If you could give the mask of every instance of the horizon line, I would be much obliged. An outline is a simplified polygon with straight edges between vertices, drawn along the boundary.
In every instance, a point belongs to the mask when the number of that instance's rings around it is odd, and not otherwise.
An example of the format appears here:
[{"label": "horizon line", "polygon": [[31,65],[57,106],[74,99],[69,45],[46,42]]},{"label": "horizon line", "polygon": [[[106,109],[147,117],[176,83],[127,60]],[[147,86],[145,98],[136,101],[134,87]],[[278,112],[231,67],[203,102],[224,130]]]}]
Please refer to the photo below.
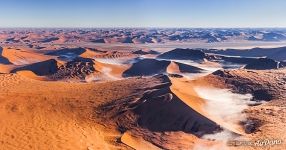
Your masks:
[{"label": "horizon line", "polygon": [[128,29],[286,29],[286,25],[285,27],[119,27],[121,26],[115,27],[31,27],[1,27],[0,25],[0,29],[125,29],[123,28]]}]

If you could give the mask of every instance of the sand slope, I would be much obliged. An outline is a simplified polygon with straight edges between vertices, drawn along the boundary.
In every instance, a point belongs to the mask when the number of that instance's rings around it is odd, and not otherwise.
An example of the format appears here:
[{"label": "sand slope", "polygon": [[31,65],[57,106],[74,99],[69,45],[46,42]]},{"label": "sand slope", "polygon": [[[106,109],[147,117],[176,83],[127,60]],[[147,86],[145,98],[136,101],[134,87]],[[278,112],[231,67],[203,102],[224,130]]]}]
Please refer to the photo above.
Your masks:
[{"label": "sand slope", "polygon": [[40,76],[49,75],[50,75],[57,72],[59,63],[54,59],[52,59],[44,61],[31,64],[21,67],[15,68],[17,69],[14,69],[10,72],[14,73],[18,71],[25,71],[27,70],[31,71],[36,74]]},{"label": "sand slope", "polygon": [[204,71],[204,70],[194,66],[188,65],[182,63],[169,61],[165,60],[160,60],[148,58],[139,61],[133,64],[132,65],[129,69],[123,72],[123,76],[125,77],[136,76],[149,76],[157,74],[172,73],[199,73]]},{"label": "sand slope", "polygon": [[3,56],[3,49],[4,48],[0,47],[0,64],[7,64],[5,65],[10,64],[12,64],[7,58]]},{"label": "sand slope", "polygon": [[[132,91],[127,90],[137,83],[132,80],[125,82],[120,82],[93,84],[74,83],[52,82],[40,81],[22,77],[16,74],[0,74],[0,100],[1,104],[0,111],[0,115],[1,119],[0,124],[0,149],[44,149],[75,149],[79,150],[94,149],[114,149],[119,146],[123,149],[127,147],[113,140],[121,135],[111,126],[106,128],[98,122],[94,108],[100,104],[109,100],[121,98],[128,94]],[[120,86],[124,86],[126,90],[123,93]],[[138,84],[146,81],[141,80]]]},{"label": "sand slope", "polygon": [[209,87],[209,85],[203,83],[203,84],[198,83],[198,82],[194,84],[195,83],[188,82],[188,80],[184,79],[171,78],[172,85],[171,88],[172,92],[173,92],[185,103],[190,107],[199,113],[206,117],[215,122],[226,129],[238,134],[244,135],[245,133],[242,127],[237,123],[238,124],[234,124],[230,122],[225,122],[216,116],[209,113],[208,112],[205,108],[204,110],[205,104],[205,100],[199,97],[194,89],[196,87],[204,86],[205,87]]},{"label": "sand slope", "polygon": [[[121,144],[112,142],[117,137],[121,137],[121,134],[117,131],[117,127],[108,122],[112,120],[105,120],[108,118],[96,114],[96,108],[100,105],[118,99],[125,99],[127,95],[131,95],[138,91],[138,88],[142,87],[141,91],[145,90],[148,84],[152,85],[161,82],[161,81],[134,78],[129,80],[106,83],[89,84],[77,83],[51,82],[33,80],[19,76],[23,74],[35,77],[31,72],[19,71],[18,74],[6,74],[0,75],[1,90],[1,105],[0,114],[2,119],[0,128],[1,132],[0,141],[2,141],[2,148],[7,149],[49,149],[52,145],[52,149],[113,149],[119,146],[122,148],[128,148]],[[168,95],[164,95],[164,91],[159,90],[151,93],[147,92],[146,96],[151,98],[149,102],[136,108],[136,111],[141,117],[140,125],[145,126],[151,130],[164,131],[183,130],[187,132],[198,132],[192,128],[192,124],[201,131],[207,131],[192,121],[188,122],[188,126],[175,125],[176,122],[180,124],[185,122],[177,122],[176,117],[183,116],[184,112],[193,114],[188,116],[195,119],[199,119],[198,123],[208,122],[207,120],[203,121],[203,116],[197,114],[177,99],[168,102]],[[123,134],[122,141],[132,147],[137,147],[139,141],[143,142],[143,147],[156,148],[152,143],[156,143],[156,141],[149,142],[139,137],[132,138],[132,133],[131,136],[128,132]],[[161,114],[170,114],[171,116],[167,120],[155,121],[160,118]],[[148,123],[148,120],[154,117],[156,118],[153,123]],[[124,125],[132,124],[134,122],[120,122]],[[151,88],[164,88],[159,85]],[[160,98],[161,93],[164,98],[162,102]],[[151,136],[149,132],[143,136]],[[130,101],[130,106],[134,107],[132,103]],[[162,121],[166,123],[158,124]],[[161,108],[157,106],[165,106]],[[179,111],[175,109],[181,108]],[[173,147],[177,147],[176,143]],[[124,86],[124,91],[121,90]],[[100,120],[103,117],[104,121]]]},{"label": "sand slope", "polygon": [[22,49],[12,49],[5,47],[4,47],[2,52],[2,56],[6,58],[10,62],[16,65],[23,65],[38,62],[47,60],[53,57],[51,57],[44,55],[40,54],[30,51]]}]

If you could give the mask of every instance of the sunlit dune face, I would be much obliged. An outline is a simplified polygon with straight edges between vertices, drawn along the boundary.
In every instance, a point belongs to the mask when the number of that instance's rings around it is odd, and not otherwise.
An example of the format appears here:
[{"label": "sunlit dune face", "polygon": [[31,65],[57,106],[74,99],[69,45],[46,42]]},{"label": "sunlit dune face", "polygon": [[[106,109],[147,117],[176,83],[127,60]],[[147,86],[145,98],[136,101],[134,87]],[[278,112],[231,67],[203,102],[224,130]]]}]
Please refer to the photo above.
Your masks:
[{"label": "sunlit dune face", "polygon": [[15,65],[22,65],[29,64],[46,60],[50,58],[52,58],[51,57],[35,53],[34,52],[20,49],[16,49],[4,48],[3,47],[2,56],[6,58],[12,63]]}]

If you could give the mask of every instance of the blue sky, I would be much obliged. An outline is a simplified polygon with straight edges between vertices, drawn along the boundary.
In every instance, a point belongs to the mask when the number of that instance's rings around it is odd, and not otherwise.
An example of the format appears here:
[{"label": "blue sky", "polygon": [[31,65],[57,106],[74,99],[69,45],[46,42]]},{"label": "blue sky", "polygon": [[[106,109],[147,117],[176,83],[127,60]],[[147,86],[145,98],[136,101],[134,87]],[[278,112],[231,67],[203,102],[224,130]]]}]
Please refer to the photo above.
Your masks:
[{"label": "blue sky", "polygon": [[286,27],[286,0],[0,0],[0,27]]}]

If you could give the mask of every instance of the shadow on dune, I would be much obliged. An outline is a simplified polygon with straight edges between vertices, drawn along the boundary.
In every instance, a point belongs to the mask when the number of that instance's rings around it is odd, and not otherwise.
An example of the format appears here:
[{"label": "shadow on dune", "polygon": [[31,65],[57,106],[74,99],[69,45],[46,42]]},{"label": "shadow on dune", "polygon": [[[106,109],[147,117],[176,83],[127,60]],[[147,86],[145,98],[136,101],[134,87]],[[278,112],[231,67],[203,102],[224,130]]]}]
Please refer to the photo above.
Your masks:
[{"label": "shadow on dune", "polygon": [[163,73],[167,70],[166,69],[170,63],[170,61],[160,61],[153,59],[144,59],[140,61],[135,63],[127,70],[123,73],[123,77],[140,76],[147,76],[156,74]]},{"label": "shadow on dune", "polygon": [[[170,65],[171,61],[165,60],[147,59],[143,59],[133,64],[129,69],[124,72],[123,73],[123,77],[143,76],[149,76],[157,74],[161,74],[166,73],[167,67]],[[204,71],[203,69],[189,65],[181,63],[175,62],[176,65],[178,65],[179,71],[183,73],[200,73]]]},{"label": "shadow on dune", "polygon": [[200,50],[188,49],[182,49],[179,48],[172,50],[164,53],[158,56],[157,58],[164,59],[173,59],[184,60],[188,60],[201,61],[206,58],[208,57],[205,53]]},{"label": "shadow on dune", "polygon": [[31,64],[21,67],[15,69],[10,72],[13,73],[14,73],[18,71],[23,71],[28,70],[33,72],[37,75],[41,76],[50,75],[57,72],[58,70],[58,68],[57,61],[53,59],[48,60],[44,61]]},{"label": "shadow on dune", "polygon": [[204,50],[204,52],[209,53],[219,54],[231,56],[235,56],[250,57],[265,57],[280,61],[286,60],[286,47],[281,47],[277,48],[256,48],[243,50],[239,49],[234,49],[218,50],[216,49]]},{"label": "shadow on dune", "polygon": [[155,85],[150,88],[144,89],[145,92],[138,98],[129,98],[117,100],[107,103],[99,107],[101,116],[102,115],[107,119],[114,119],[121,133],[133,128],[145,128],[151,131],[156,132],[176,131],[180,131],[193,134],[199,137],[205,134],[213,133],[221,130],[220,126],[215,123],[202,115],[198,113],[187,105],[181,100],[173,93],[171,92],[170,87],[171,83],[167,76],[157,75],[156,78],[160,78],[163,80],[162,84]]},{"label": "shadow on dune", "polygon": [[8,59],[2,56],[2,52],[3,50],[1,46],[0,48],[0,64],[12,64]]},{"label": "shadow on dune", "polygon": [[146,128],[152,131],[158,132],[171,131],[182,131],[187,133],[191,133],[199,136],[219,130],[219,126],[215,123],[202,115],[198,113],[188,106],[173,93],[171,92],[169,87],[165,88],[159,89],[153,91],[149,93],[145,93],[141,100],[146,102],[137,107],[134,111],[139,117],[138,120],[138,124],[144,128]]}]

